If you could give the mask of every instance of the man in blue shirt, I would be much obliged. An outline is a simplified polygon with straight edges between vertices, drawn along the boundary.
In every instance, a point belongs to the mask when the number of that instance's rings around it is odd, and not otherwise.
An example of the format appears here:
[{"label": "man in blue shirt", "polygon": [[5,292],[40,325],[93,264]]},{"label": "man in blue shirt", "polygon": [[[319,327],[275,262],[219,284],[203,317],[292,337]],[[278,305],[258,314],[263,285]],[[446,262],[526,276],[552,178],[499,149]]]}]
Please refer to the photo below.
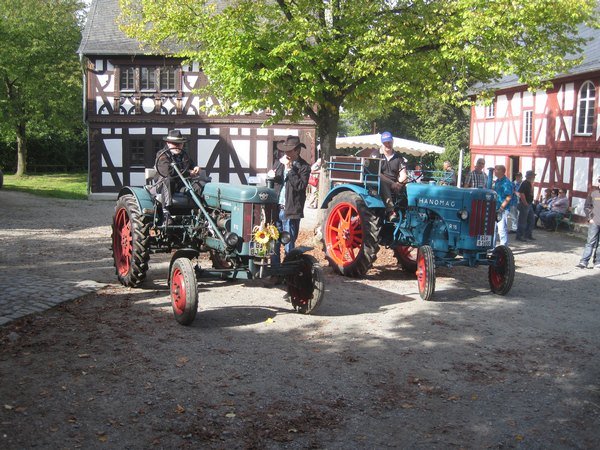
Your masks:
[{"label": "man in blue shirt", "polygon": [[500,245],[508,245],[508,225],[509,207],[513,193],[514,185],[506,175],[506,169],[504,165],[496,165],[494,169],[494,173],[496,177],[494,188],[498,195],[497,210],[500,214],[500,219],[497,223],[497,229]]}]

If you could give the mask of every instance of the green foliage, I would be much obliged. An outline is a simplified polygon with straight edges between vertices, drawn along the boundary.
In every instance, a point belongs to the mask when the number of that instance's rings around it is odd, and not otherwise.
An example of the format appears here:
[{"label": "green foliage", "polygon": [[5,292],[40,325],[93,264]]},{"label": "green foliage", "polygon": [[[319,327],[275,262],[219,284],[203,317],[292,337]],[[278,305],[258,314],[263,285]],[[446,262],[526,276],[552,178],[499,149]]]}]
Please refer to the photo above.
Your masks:
[{"label": "green foliage", "polygon": [[81,36],[80,30],[83,2],[79,0],[22,0],[18,1],[0,0],[0,43],[0,136],[4,143],[18,141],[19,161],[25,163],[27,140],[36,136],[40,139],[49,136],[64,134],[80,135],[83,126],[81,118],[81,70],[76,52]]},{"label": "green foliage", "polygon": [[274,121],[285,117],[294,120],[308,114],[317,124],[325,155],[334,144],[341,105],[345,110],[359,112],[368,119],[382,116],[397,108],[407,111],[415,108],[425,99],[436,99],[445,102],[464,101],[466,90],[473,81],[489,81],[508,73],[517,74],[523,82],[536,86],[557,72],[562,72],[579,61],[563,59],[567,54],[577,50],[582,42],[576,33],[579,23],[592,21],[596,0],[449,0],[445,1],[411,0],[347,0],[342,2],[322,0],[234,0],[218,3],[206,0],[122,0],[124,28],[129,34],[164,52],[177,48],[174,53],[200,62],[210,81],[210,88],[223,101],[223,112],[269,109],[275,112]]},{"label": "green foliage", "polygon": [[87,199],[87,173],[76,173],[70,174],[60,173],[50,174],[28,175],[20,177],[4,174],[4,185],[2,189],[19,191],[41,196],[69,199]]}]

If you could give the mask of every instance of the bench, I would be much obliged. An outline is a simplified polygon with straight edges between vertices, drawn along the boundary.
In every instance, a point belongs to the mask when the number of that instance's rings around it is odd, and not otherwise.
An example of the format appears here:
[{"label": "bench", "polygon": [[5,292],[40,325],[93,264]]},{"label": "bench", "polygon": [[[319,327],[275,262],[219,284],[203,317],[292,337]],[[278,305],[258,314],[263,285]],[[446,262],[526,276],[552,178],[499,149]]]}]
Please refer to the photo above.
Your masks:
[{"label": "bench", "polygon": [[568,228],[569,231],[573,231],[574,227],[573,218],[573,212],[571,207],[569,207],[565,213],[559,213],[555,218],[555,230],[556,232],[561,224],[566,224]]}]

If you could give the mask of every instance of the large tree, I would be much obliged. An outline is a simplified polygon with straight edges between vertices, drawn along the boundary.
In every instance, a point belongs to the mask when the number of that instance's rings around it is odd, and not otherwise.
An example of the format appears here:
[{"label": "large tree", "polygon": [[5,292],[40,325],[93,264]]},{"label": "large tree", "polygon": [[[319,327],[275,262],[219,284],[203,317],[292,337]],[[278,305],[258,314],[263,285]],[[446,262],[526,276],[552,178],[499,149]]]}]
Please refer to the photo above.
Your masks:
[{"label": "large tree", "polygon": [[34,129],[45,130],[56,128],[73,128],[73,124],[81,121],[81,71],[76,52],[81,37],[80,26],[83,2],[79,0],[0,0],[0,118],[0,131],[4,139],[14,139],[17,143],[17,175],[25,174],[27,163],[27,145],[29,133]]},{"label": "large tree", "polygon": [[571,52],[577,52],[582,42],[576,35],[579,23],[592,21],[596,0],[243,0],[121,0],[124,30],[152,48],[173,53],[200,62],[210,81],[210,89],[221,99],[224,112],[270,109],[276,113],[274,120],[285,118],[296,119],[304,115],[312,117],[316,123],[324,155],[328,156],[335,143],[341,106],[349,110],[360,110],[367,116],[379,116],[395,107],[407,110],[429,97],[446,101],[464,98],[465,91],[474,80],[488,81],[508,73],[516,74],[525,82],[536,85],[558,72],[566,70],[573,62],[563,58]]}]

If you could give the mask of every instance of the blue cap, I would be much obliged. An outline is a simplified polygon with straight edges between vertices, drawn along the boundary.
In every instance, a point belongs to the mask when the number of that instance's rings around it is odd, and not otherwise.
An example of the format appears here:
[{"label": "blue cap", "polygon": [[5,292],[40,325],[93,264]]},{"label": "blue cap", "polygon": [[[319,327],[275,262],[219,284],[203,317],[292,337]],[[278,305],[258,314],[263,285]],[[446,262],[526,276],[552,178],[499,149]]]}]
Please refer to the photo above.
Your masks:
[{"label": "blue cap", "polygon": [[393,141],[393,137],[391,133],[387,131],[382,133],[381,134],[381,142],[383,143]]}]

